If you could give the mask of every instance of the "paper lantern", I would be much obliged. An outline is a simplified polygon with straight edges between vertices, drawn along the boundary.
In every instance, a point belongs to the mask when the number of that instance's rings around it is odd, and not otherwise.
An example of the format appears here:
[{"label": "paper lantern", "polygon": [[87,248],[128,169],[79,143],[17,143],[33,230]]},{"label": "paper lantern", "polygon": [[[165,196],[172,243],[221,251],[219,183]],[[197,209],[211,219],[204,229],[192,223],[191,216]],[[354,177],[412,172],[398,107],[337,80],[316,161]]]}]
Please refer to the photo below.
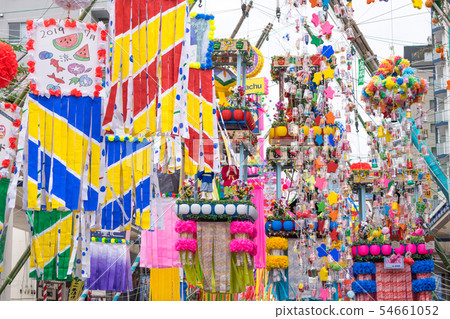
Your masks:
[{"label": "paper lantern", "polygon": [[185,204],[183,204],[179,206],[179,213],[183,215],[184,215],[188,214],[190,209],[189,205]]},{"label": "paper lantern", "polygon": [[54,3],[58,6],[66,10],[76,10],[88,7],[92,2],[94,0],[54,0]]},{"label": "paper lantern", "polygon": [[234,215],[234,214],[236,210],[236,206],[232,204],[228,204],[227,206],[226,204],[225,211],[227,215],[233,215]]},{"label": "paper lantern", "polygon": [[381,247],[381,251],[384,256],[387,256],[391,254],[392,252],[392,247],[389,245],[384,245]]},{"label": "paper lantern", "polygon": [[237,213],[240,215],[245,215],[247,213],[248,207],[247,205],[238,205],[237,208]]},{"label": "paper lantern", "polygon": [[4,87],[8,86],[15,76],[17,72],[18,64],[17,65],[16,55],[12,47],[8,44],[0,41],[0,88],[4,88]]},{"label": "paper lantern", "polygon": [[225,212],[225,208],[224,205],[220,204],[216,204],[218,205],[215,205],[214,210],[215,214],[220,215],[221,215]]},{"label": "paper lantern", "polygon": [[287,128],[284,126],[279,126],[275,129],[275,133],[277,137],[285,137],[287,134]]},{"label": "paper lantern", "polygon": [[203,206],[202,204],[201,210],[203,214],[209,215],[211,213],[212,209],[211,205],[209,204],[204,204]]},{"label": "paper lantern", "polygon": [[272,225],[272,230],[276,231],[280,231],[282,229],[282,225],[281,221],[275,220],[277,221],[273,221],[271,227]]},{"label": "paper lantern", "polygon": [[284,221],[283,224],[283,228],[285,231],[289,231],[293,230],[294,226],[293,222],[291,221]]},{"label": "paper lantern", "polygon": [[407,244],[406,247],[406,251],[412,253],[410,254],[415,254],[417,250],[417,249],[416,245],[412,244]]},{"label": "paper lantern", "polygon": [[274,138],[275,133],[275,129],[273,128],[272,127],[269,131],[269,136],[270,138]]},{"label": "paper lantern", "polygon": [[222,117],[224,121],[230,121],[232,117],[232,113],[233,114],[231,110],[227,109],[223,110],[222,111]]},{"label": "paper lantern", "polygon": [[417,246],[417,250],[419,254],[424,255],[428,253],[428,250],[425,249],[425,244],[420,244]]},{"label": "paper lantern", "polygon": [[381,250],[380,246],[376,245],[371,245],[370,248],[370,254],[374,256],[378,256],[381,252]]},{"label": "paper lantern", "polygon": [[249,206],[249,214],[247,214],[255,220],[258,218],[258,213],[255,207],[251,206]]},{"label": "paper lantern", "polygon": [[402,255],[405,253],[405,246],[403,245],[399,245],[401,246],[395,249],[394,248],[394,252],[397,254]]},{"label": "paper lantern", "polygon": [[196,215],[200,213],[201,211],[201,206],[198,204],[195,204],[191,205],[191,212],[192,214],[196,214]]},{"label": "paper lantern", "polygon": [[233,112],[233,117],[235,121],[242,121],[244,118],[244,113],[243,111],[239,109],[235,109]]},{"label": "paper lantern", "polygon": [[367,256],[369,253],[369,247],[366,245],[360,245],[362,246],[358,246],[358,251],[359,255],[361,255],[363,257]]}]

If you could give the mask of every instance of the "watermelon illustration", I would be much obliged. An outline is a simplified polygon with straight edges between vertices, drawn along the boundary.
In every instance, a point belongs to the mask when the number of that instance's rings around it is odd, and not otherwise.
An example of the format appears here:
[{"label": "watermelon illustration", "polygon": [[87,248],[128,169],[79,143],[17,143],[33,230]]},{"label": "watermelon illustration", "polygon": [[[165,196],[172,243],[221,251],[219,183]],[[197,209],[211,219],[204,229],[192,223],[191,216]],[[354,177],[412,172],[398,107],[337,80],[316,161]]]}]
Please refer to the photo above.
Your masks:
[{"label": "watermelon illustration", "polygon": [[88,44],[87,44],[80,49],[74,54],[74,58],[80,61],[88,61],[90,60]]},{"label": "watermelon illustration", "polygon": [[82,33],[77,33],[79,34],[74,34],[61,37],[53,40],[53,44],[55,48],[61,51],[69,51],[75,49],[80,45],[82,41],[83,35]]}]

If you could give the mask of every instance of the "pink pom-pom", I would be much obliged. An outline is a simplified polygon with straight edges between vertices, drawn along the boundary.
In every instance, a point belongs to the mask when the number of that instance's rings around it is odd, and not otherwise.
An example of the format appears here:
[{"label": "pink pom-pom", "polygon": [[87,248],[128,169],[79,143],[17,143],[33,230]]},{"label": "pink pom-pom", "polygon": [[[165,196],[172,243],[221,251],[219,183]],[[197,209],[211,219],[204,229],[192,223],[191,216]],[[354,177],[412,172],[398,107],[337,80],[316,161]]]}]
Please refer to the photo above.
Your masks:
[{"label": "pink pom-pom", "polygon": [[175,231],[178,233],[184,233],[182,232],[192,233],[196,233],[197,231],[197,229],[196,222],[192,221],[186,221],[178,220],[175,227]]},{"label": "pink pom-pom", "polygon": [[195,252],[197,247],[197,240],[195,239],[191,239],[181,238],[179,239],[178,239],[175,245],[175,250],[180,251],[188,251]]},{"label": "pink pom-pom", "polygon": [[255,245],[252,240],[246,239],[232,239],[230,243],[230,251],[233,252],[248,252],[250,253],[256,251]]},{"label": "pink pom-pom", "polygon": [[237,221],[235,221],[231,223],[230,228],[230,233],[232,234],[241,233],[252,234],[255,232],[255,228],[254,224],[248,221],[241,222]]}]

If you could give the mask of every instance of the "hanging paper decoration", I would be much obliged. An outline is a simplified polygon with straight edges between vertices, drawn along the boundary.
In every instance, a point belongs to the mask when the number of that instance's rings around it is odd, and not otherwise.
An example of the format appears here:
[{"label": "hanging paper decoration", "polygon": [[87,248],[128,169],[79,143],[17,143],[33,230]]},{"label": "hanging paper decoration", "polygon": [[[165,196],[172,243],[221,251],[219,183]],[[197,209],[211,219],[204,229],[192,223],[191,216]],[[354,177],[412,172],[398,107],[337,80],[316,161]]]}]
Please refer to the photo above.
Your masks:
[{"label": "hanging paper decoration", "polygon": [[21,109],[14,104],[0,102],[0,186],[0,272],[2,271],[3,263],[3,257],[9,218],[10,214],[12,210],[7,203],[7,195],[10,191],[15,193],[14,185],[9,189],[11,175],[15,170],[14,161],[17,149],[19,128],[21,124],[20,117]]},{"label": "hanging paper decoration", "polygon": [[151,269],[150,274],[150,291],[148,300],[153,301],[180,301],[180,287],[179,268],[168,268],[166,269]]},{"label": "hanging paper decoration", "polygon": [[49,19],[45,20],[27,21],[27,27],[29,39],[27,46],[31,58],[29,62],[31,76],[29,105],[28,152],[28,166],[23,188],[27,196],[26,207],[30,209],[63,209],[95,211],[98,207],[101,136],[101,100],[99,96],[101,90],[102,70],[105,61],[106,31],[103,24],[86,24],[78,21]]},{"label": "hanging paper decoration", "polygon": [[149,227],[150,219],[150,185],[151,149],[151,145],[147,139],[141,139],[130,137],[122,137],[109,135],[106,139],[105,149],[107,162],[106,169],[106,189],[104,201],[102,205],[102,229],[117,230],[129,230],[131,223],[133,192],[135,184],[133,182],[133,176],[135,177],[137,206],[138,223],[145,227]]},{"label": "hanging paper decoration", "polygon": [[72,211],[63,212],[54,210],[55,211],[27,211],[27,217],[30,225],[32,236],[32,245],[30,261],[30,277],[39,280],[72,280],[70,275],[72,272],[70,261],[71,255],[73,251],[72,236],[72,231],[73,215]]},{"label": "hanging paper decoration", "polygon": [[[176,198],[165,197],[167,198],[159,198],[162,209],[164,213],[162,217],[164,220],[164,228],[156,227],[155,221],[152,227],[152,231],[144,230],[141,231],[141,250],[140,267],[147,268],[163,268],[180,267],[179,258],[179,250],[177,250],[177,242],[178,238],[177,231],[178,222],[180,222],[175,213],[174,206],[176,202]],[[152,201],[152,213],[156,212],[156,201],[154,198]],[[180,261],[184,265],[182,257]]]},{"label": "hanging paper decoration", "polygon": [[28,63],[30,75],[30,87],[33,94],[43,96],[66,96],[70,95],[78,97],[83,96],[98,97],[102,87],[102,69],[105,65],[106,45],[107,32],[103,23],[93,24],[86,24],[82,22],[67,20],[58,20],[52,19],[42,20],[27,21],[27,27],[29,39],[27,46],[30,58]]},{"label": "hanging paper decoration", "polygon": [[151,134],[158,132],[167,133],[172,131],[175,108],[177,102],[176,83],[182,80],[186,75],[179,72],[186,55],[182,54],[187,18],[187,8],[185,0],[175,0],[148,2],[137,0],[133,0],[130,6],[121,1],[115,1],[113,24],[115,28],[112,56],[111,73],[108,77],[107,82],[112,87],[103,123],[105,127],[114,131],[118,128],[124,127],[134,134],[145,132]]},{"label": "hanging paper decoration", "polygon": [[125,293],[133,290],[133,286],[131,268],[129,247],[127,247],[127,243],[120,242],[116,243],[116,239],[107,240],[107,238],[102,238],[101,241],[90,242],[90,252],[91,256],[90,265],[90,277],[87,279],[85,289],[94,290],[105,290]]}]

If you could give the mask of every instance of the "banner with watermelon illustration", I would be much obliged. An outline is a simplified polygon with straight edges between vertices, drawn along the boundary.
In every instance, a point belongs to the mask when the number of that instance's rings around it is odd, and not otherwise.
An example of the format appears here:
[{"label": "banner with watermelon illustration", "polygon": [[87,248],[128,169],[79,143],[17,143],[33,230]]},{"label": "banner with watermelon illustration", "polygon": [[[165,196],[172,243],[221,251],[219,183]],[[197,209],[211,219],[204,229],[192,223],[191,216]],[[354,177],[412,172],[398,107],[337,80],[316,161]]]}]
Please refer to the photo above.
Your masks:
[{"label": "banner with watermelon illustration", "polygon": [[53,19],[41,20],[27,21],[27,27],[29,39],[27,46],[30,58],[28,64],[30,68],[31,89],[35,95],[49,95],[64,96],[70,95],[79,96],[98,96],[102,86],[102,68],[104,64],[107,32],[103,23],[93,24],[87,24],[82,22],[67,20],[57,20]]}]

